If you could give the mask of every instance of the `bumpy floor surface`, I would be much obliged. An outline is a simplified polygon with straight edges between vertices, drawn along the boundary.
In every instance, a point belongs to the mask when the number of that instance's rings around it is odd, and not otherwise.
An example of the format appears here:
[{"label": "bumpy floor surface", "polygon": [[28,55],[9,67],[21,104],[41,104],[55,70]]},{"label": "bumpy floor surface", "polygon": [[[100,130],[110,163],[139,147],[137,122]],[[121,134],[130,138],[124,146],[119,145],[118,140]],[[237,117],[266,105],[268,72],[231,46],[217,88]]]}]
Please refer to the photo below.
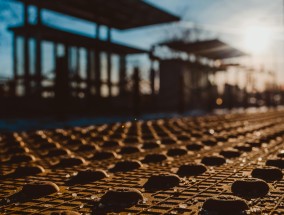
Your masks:
[{"label": "bumpy floor surface", "polygon": [[109,124],[94,126],[24,132],[0,133],[0,214],[75,214],[203,214],[284,214],[284,182],[283,178],[284,158],[284,112],[275,110],[259,113],[225,115],[219,116],[191,117]]}]

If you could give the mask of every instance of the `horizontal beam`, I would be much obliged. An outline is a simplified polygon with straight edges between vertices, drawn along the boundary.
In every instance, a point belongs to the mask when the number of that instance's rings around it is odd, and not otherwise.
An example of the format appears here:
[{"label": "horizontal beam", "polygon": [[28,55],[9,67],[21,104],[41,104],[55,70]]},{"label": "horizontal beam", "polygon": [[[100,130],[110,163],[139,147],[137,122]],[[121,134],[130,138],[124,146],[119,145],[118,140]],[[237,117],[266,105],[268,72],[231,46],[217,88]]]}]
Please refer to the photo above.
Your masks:
[{"label": "horizontal beam", "polygon": [[96,23],[121,30],[134,28],[152,25],[178,21],[180,20],[180,18],[165,11],[141,0],[90,0],[45,0],[17,0],[19,1],[38,6],[39,5],[43,8],[61,13]]},{"label": "horizontal beam", "polygon": [[56,43],[62,43],[67,44],[71,46],[75,46],[89,48],[98,49],[101,51],[110,52],[116,54],[139,54],[148,53],[148,51],[138,48],[132,47],[119,43],[109,43],[108,41],[104,41],[72,33],[64,31],[58,29],[43,25],[40,26],[36,25],[29,25],[27,26],[12,27],[8,29],[13,32],[15,35],[20,36],[27,35],[31,38],[35,38],[37,34],[41,33],[40,34],[42,40],[50,41]]}]

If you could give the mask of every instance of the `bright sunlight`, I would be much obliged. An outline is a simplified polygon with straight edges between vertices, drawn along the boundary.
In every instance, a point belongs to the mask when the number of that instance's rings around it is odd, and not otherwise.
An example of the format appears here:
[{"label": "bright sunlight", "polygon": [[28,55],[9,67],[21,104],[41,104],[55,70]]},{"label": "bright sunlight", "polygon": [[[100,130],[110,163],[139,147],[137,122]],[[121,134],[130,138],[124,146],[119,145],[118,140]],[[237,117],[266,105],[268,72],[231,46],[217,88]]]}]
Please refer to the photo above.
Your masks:
[{"label": "bright sunlight", "polygon": [[271,32],[268,28],[256,26],[253,26],[246,28],[244,35],[244,40],[245,46],[248,50],[250,52],[254,54],[258,54],[267,51],[271,42],[272,38],[272,36]]}]

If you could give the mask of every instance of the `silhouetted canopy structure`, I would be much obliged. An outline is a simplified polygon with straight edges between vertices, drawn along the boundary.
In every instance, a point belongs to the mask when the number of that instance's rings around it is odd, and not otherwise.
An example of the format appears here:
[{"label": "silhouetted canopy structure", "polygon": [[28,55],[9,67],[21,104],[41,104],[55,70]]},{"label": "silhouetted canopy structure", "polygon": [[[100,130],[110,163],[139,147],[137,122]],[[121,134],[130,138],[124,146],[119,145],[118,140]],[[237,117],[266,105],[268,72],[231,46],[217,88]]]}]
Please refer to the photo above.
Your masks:
[{"label": "silhouetted canopy structure", "polygon": [[141,0],[16,0],[30,4],[35,5],[39,7],[65,14],[100,24],[101,25],[105,25],[111,28],[121,29],[120,30],[165,23],[172,22],[181,20],[180,18],[167,12],[153,6]]},{"label": "silhouetted canopy structure", "polygon": [[158,44],[161,45],[166,46],[174,50],[185,52],[189,54],[193,54],[211,59],[222,59],[246,56],[247,54],[217,39],[212,40],[200,41],[195,42],[175,41],[171,41],[165,42]]},{"label": "silhouetted canopy structure", "polygon": [[14,27],[9,28],[12,32],[19,36],[23,36],[27,35],[31,38],[36,38],[38,32],[40,32],[41,38],[43,40],[72,45],[73,46],[83,47],[90,48],[96,48],[103,51],[110,51],[115,54],[138,54],[147,53],[147,51],[142,49],[132,47],[125,45],[119,43],[111,42],[111,46],[109,41],[100,40],[96,38],[84,36],[77,34],[64,31],[45,25],[30,25],[24,26],[20,26]]},{"label": "silhouetted canopy structure", "polygon": [[[65,87],[72,82],[72,88],[75,84],[78,92],[83,91],[79,96],[91,98],[91,96],[99,98],[102,96],[102,90],[107,88],[107,92],[103,95],[113,96],[113,91],[119,92],[120,95],[125,95],[127,84],[127,73],[128,65],[127,56],[134,54],[139,54],[148,53],[148,51],[119,43],[113,42],[111,32],[113,28],[121,30],[157,24],[165,23],[179,20],[179,18],[163,10],[141,0],[14,0],[23,3],[23,25],[10,27],[9,30],[13,32],[13,70],[15,81],[15,86],[13,92],[16,96],[18,86],[22,85],[24,90],[21,90],[25,96],[31,96],[42,97],[46,92],[43,86],[43,53],[47,53],[44,49],[43,42],[50,42],[53,46],[52,57],[55,76],[54,86],[54,92],[51,92],[52,96],[57,94],[56,87],[57,83],[61,82],[60,87],[65,79]],[[95,31],[93,37],[67,32],[62,29],[54,28],[44,24],[42,17],[42,12],[44,9],[49,10],[88,21],[95,24]],[[29,6],[36,6],[36,24],[31,24],[29,18]],[[100,35],[101,26],[106,27],[106,39],[102,39]],[[19,66],[20,56],[23,60],[23,70]],[[65,92],[75,97],[79,97],[77,93],[68,93],[66,87]],[[19,38],[23,38],[23,43],[19,43]],[[119,71],[115,78],[113,73]],[[70,73],[76,73],[76,75],[70,75]],[[80,60],[84,57],[84,61]]]},{"label": "silhouetted canopy structure", "polygon": [[[90,111],[97,110],[102,111],[119,108],[121,112],[132,108],[138,111],[140,80],[140,66],[133,62],[132,54],[149,54],[150,51],[113,41],[112,29],[122,30],[177,21],[181,19],[142,0],[13,0],[22,3],[23,9],[21,25],[12,26],[8,29],[13,33],[13,47],[12,51],[13,63],[13,80],[9,85],[9,93],[17,102],[21,101],[18,97],[24,97],[32,100],[27,104],[13,105],[19,107],[32,107],[44,112],[49,111],[51,106],[59,114],[65,113],[67,109],[73,112],[84,110]],[[50,11],[87,21],[95,27],[90,29],[90,36],[72,31],[67,31],[60,27],[54,28],[44,22],[43,11]],[[151,88],[154,95],[155,92],[155,75],[151,70]],[[32,5],[35,15],[29,12]],[[32,23],[30,18],[31,14],[35,18]]]},{"label": "silhouetted canopy structure", "polygon": [[[162,106],[171,109],[178,107],[182,112],[184,108],[191,109],[189,108],[197,109],[203,107],[211,109],[215,106],[218,96],[218,90],[216,74],[220,72],[227,72],[227,69],[232,66],[240,66],[234,63],[227,64],[229,63],[224,64],[225,61],[220,64],[210,64],[213,62],[205,61],[199,61],[196,57],[194,64],[189,56],[192,54],[198,57],[204,57],[210,60],[223,60],[225,59],[246,56],[247,54],[217,39],[207,40],[202,41],[188,42],[181,40],[174,40],[163,42],[158,44],[153,48],[160,47],[165,47],[170,48],[173,55],[168,55],[160,61],[160,82],[159,101]],[[184,58],[180,52],[188,54],[188,56]]]}]

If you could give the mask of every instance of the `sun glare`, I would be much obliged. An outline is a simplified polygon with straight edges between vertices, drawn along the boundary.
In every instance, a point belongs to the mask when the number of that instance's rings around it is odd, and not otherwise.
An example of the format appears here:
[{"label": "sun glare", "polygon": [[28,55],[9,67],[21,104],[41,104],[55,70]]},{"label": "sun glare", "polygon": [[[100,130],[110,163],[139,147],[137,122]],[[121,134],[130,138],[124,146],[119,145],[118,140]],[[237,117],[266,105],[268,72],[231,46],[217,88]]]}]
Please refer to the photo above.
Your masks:
[{"label": "sun glare", "polygon": [[267,50],[268,50],[272,38],[270,37],[272,36],[270,31],[268,28],[262,27],[252,26],[254,27],[250,27],[245,30],[244,39],[245,46],[248,51],[253,53],[256,54],[263,52]]}]

